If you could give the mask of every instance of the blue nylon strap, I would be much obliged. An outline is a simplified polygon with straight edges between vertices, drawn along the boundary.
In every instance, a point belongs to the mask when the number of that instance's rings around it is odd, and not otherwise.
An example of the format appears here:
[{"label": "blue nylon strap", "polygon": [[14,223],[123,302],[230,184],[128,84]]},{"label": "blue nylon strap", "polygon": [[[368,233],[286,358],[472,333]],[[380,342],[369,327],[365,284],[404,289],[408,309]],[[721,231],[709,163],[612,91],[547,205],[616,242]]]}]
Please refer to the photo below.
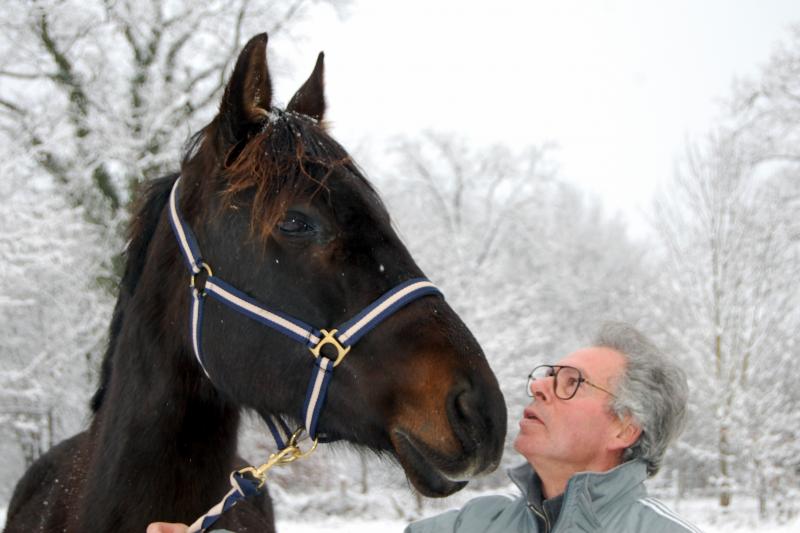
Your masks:
[{"label": "blue nylon strap", "polygon": [[353,345],[363,336],[399,309],[411,302],[425,295],[443,295],[427,278],[414,278],[398,285],[380,297],[353,318],[339,326],[337,337],[344,346]]},{"label": "blue nylon strap", "polygon": [[312,440],[317,437],[316,432],[320,412],[325,400],[329,383],[332,376],[334,366],[334,362],[326,357],[322,356],[315,359],[314,364],[316,371],[312,373],[308,386],[303,408],[303,421],[308,435]]},{"label": "blue nylon strap", "polygon": [[180,246],[179,247],[185,262],[192,273],[197,274],[201,269],[202,259],[199,246],[194,235],[182,219],[178,207],[178,187],[181,178],[179,176],[176,180],[171,191],[169,202],[169,218],[170,224]]},{"label": "blue nylon strap", "polygon": [[307,346],[312,347],[318,343],[322,335],[317,329],[295,318],[280,312],[269,309],[239,290],[215,276],[210,276],[206,281],[205,288],[206,292],[220,302],[252,319],[280,332]]},{"label": "blue nylon strap", "polygon": [[276,443],[276,447],[280,450],[286,447],[288,441],[292,434],[288,427],[281,417],[270,415],[265,421],[272,436]]}]

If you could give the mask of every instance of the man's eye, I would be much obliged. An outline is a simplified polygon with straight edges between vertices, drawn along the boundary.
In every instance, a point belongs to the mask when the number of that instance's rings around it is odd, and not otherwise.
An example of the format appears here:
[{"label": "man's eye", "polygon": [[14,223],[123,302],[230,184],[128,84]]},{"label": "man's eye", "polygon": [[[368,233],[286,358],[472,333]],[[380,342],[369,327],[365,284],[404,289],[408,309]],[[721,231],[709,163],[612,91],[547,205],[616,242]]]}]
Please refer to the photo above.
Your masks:
[{"label": "man's eye", "polygon": [[300,235],[306,234],[314,232],[315,228],[301,215],[293,213],[289,213],[282,221],[278,223],[278,228],[283,232],[287,234]]}]

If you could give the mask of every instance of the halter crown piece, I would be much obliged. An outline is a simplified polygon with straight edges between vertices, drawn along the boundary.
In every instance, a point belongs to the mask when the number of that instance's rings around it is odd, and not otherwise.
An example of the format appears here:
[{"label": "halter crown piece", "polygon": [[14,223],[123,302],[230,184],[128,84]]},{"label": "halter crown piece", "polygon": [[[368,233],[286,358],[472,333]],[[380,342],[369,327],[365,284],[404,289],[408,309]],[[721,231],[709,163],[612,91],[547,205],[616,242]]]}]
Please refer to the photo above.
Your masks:
[{"label": "halter crown piece", "polygon": [[[207,377],[211,378],[204,364],[202,345],[203,306],[206,294],[234,310],[305,345],[314,357],[314,369],[307,390],[301,417],[308,435],[316,444],[319,417],[334,368],[341,363],[353,345],[367,333],[402,307],[423,296],[443,294],[426,278],[413,278],[399,284],[381,296],[352,318],[335,329],[317,329],[294,317],[269,308],[214,275],[210,266],[203,261],[196,237],[180,215],[178,208],[179,177],[174,183],[169,200],[169,220],[185,262],[190,272],[190,334],[195,356]],[[256,493],[263,483],[265,471],[254,477],[250,474],[260,469],[249,468],[231,474],[232,490],[213,508],[190,527],[189,532],[205,531],[221,514],[240,500]],[[275,460],[259,468],[290,462],[302,456],[296,445],[300,429],[292,434],[281,417],[273,415],[265,421],[279,449]],[[336,353],[334,358],[328,357],[322,349],[330,344]],[[197,276],[203,272],[207,275],[202,289],[197,286]],[[294,451],[287,460],[285,453],[289,449]]]}]

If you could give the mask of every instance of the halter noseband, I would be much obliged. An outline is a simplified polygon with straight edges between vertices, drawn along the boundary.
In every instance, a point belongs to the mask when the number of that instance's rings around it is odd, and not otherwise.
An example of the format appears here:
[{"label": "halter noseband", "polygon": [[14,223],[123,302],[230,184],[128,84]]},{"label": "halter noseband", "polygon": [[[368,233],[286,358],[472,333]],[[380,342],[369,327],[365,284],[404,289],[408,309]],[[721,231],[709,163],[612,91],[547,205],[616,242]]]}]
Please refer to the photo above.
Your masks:
[{"label": "halter noseband", "polygon": [[[340,364],[353,345],[381,322],[409,303],[423,296],[443,294],[426,278],[411,279],[399,284],[381,296],[355,316],[335,329],[319,330],[294,317],[269,308],[214,275],[210,266],[203,261],[197,240],[190,228],[180,216],[178,208],[178,194],[179,178],[174,182],[169,201],[169,219],[183,257],[191,273],[190,289],[191,293],[190,321],[192,345],[197,360],[207,377],[211,378],[204,364],[201,347],[201,339],[204,298],[208,295],[240,313],[305,345],[314,356],[316,369],[312,374],[308,387],[301,417],[308,435],[312,440],[317,438],[316,428],[334,367]],[[280,417],[274,416],[266,422],[280,450],[284,448],[291,434],[287,426]],[[200,289],[196,283],[198,275],[204,270],[206,274],[204,288]],[[335,350],[335,356],[329,357],[322,349],[330,344]]]}]

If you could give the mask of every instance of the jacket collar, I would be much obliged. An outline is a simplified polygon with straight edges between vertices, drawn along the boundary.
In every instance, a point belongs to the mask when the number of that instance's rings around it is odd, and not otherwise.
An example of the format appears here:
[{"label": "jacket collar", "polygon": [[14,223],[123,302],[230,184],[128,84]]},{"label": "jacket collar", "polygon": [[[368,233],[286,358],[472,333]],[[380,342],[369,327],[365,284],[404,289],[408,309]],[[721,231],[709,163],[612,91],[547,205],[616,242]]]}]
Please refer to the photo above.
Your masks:
[{"label": "jacket collar", "polygon": [[[639,498],[644,490],[643,483],[647,477],[646,462],[639,460],[631,460],[605,472],[579,472],[572,476],[568,482],[564,495],[564,506],[576,504],[585,511],[597,515],[603,515],[607,508],[615,508],[619,503],[620,498],[634,490],[633,497]],[[529,504],[541,507],[541,486],[538,476],[528,462],[508,470],[508,474],[512,481],[519,487]]]}]

